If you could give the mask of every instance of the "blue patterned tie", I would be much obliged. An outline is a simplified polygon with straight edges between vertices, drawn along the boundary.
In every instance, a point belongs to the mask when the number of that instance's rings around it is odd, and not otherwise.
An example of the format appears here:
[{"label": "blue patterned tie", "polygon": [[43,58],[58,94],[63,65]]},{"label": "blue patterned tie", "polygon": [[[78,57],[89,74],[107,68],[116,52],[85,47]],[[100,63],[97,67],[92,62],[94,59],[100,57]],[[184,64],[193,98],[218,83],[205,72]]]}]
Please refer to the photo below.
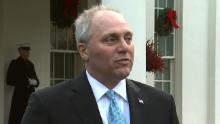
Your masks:
[{"label": "blue patterned tie", "polygon": [[108,124],[126,124],[125,119],[116,101],[115,96],[115,92],[111,90],[110,90],[106,92],[106,96],[110,99],[109,111],[108,115],[109,113],[108,118]]}]

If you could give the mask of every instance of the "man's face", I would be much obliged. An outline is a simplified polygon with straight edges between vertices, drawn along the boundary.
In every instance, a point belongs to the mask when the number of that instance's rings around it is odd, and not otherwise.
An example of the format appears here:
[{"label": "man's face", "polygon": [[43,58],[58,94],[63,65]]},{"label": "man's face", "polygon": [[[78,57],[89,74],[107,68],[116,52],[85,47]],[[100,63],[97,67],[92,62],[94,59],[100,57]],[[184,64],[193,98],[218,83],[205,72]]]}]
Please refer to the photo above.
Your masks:
[{"label": "man's face", "polygon": [[[90,30],[91,32],[91,36],[89,42],[84,50],[84,57],[82,57],[85,61],[86,69],[96,78],[101,81],[118,81],[125,78],[129,75],[132,68],[133,63],[134,45],[133,47],[132,36],[132,31],[123,17],[117,13],[110,11],[101,11],[96,13],[94,18],[93,18]],[[112,82],[108,82],[106,83],[110,83]]]},{"label": "man's face", "polygon": [[24,59],[28,59],[29,57],[29,50],[21,49],[20,47],[19,52],[20,56]]}]

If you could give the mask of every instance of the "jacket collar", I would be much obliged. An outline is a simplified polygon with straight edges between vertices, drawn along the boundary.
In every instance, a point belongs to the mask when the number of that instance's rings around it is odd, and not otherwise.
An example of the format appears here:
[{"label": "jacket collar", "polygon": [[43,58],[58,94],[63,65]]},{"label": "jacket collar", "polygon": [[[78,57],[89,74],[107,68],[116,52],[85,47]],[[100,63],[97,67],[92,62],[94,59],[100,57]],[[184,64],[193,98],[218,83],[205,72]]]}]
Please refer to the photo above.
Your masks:
[{"label": "jacket collar", "polygon": [[87,78],[86,75],[85,70],[81,75],[72,82],[72,86],[71,87],[74,94],[74,96],[71,101],[75,106],[78,113],[78,114],[82,120],[84,124],[102,124],[101,116],[100,115],[96,101],[94,95],[90,86]]},{"label": "jacket collar", "polygon": [[143,118],[146,118],[142,115],[144,115],[144,106],[147,106],[144,104],[147,104],[147,99],[144,99],[143,94],[142,96],[141,89],[133,82],[135,81],[128,80],[126,81],[127,85],[127,92],[129,104],[130,112],[130,123],[133,124],[143,124],[147,122],[144,122]]}]

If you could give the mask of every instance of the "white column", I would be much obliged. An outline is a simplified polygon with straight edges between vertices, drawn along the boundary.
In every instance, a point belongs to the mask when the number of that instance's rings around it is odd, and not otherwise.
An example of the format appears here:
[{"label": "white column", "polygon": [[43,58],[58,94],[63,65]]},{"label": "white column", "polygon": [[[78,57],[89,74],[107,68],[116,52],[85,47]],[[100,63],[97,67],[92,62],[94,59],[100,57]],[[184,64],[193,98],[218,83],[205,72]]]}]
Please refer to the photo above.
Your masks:
[{"label": "white column", "polygon": [[182,29],[182,120],[183,124],[207,124],[207,98],[208,90],[207,92],[208,76],[208,0],[183,0],[182,11],[183,9],[183,14],[182,19],[183,21],[181,31]]},{"label": "white column", "polygon": [[216,56],[215,63],[216,67],[215,68],[215,108],[216,106],[215,111],[215,124],[220,124],[220,47],[219,49],[220,45],[220,35],[219,37],[220,31],[220,1],[218,0],[216,0],[216,36],[215,53],[215,58]]},{"label": "white column", "polygon": [[[146,9],[146,40],[153,39],[154,37],[154,23],[155,19],[154,21],[155,15],[155,0],[146,0],[146,7],[145,5]],[[154,86],[154,73],[150,72],[147,72],[146,75],[146,83],[149,85]],[[146,61],[148,61],[147,59]]]},{"label": "white column", "polygon": [[146,36],[146,22],[147,24],[146,15],[146,0],[137,0],[139,1],[131,0],[102,0],[102,4],[105,5],[109,6],[118,10],[123,14],[131,26],[134,32],[133,43],[134,41],[135,47],[135,53],[133,69],[129,77],[129,78],[145,83],[146,81],[146,73],[145,66],[146,68],[145,49],[145,45],[147,37]]}]

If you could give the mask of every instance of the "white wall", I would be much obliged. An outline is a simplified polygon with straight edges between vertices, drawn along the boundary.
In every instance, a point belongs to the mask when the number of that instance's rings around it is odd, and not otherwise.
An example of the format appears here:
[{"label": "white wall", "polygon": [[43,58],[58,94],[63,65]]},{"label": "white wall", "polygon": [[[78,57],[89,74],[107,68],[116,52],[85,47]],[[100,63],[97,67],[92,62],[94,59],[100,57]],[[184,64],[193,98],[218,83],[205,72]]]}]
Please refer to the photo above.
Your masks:
[{"label": "white wall", "polygon": [[0,118],[0,124],[7,123],[9,110],[10,108],[11,96],[13,91],[13,87],[6,85],[4,81],[8,66],[11,60],[16,58],[18,55],[16,44],[25,42],[29,42],[31,46],[30,59],[34,64],[36,72],[40,81],[40,88],[47,86],[49,86],[50,78],[50,25],[49,0],[21,0],[17,1],[11,0],[1,0],[4,2],[4,6],[3,10],[3,14],[0,13],[3,20],[3,22],[1,26],[3,26],[4,31],[2,35],[1,46],[1,61],[0,66],[3,71],[0,75],[2,78],[0,78],[0,85],[2,89],[0,91],[4,91],[4,100],[0,99],[4,102],[5,107],[0,104],[0,109],[5,111],[4,116],[4,120]]},{"label": "white wall", "polygon": [[146,64],[145,60],[146,62],[145,55],[146,57],[145,51],[146,35],[146,22],[147,24],[146,17],[146,1],[144,0],[138,0],[138,2],[133,0],[102,0],[102,4],[105,5],[109,6],[118,10],[123,14],[129,23],[132,28],[134,32],[134,36],[133,39],[135,46],[135,53],[133,69],[129,77],[130,78],[141,82],[146,83],[146,69],[145,71]]},{"label": "white wall", "polygon": [[207,102],[208,68],[208,0],[183,0],[183,14],[182,21],[183,19],[182,28],[182,114],[183,112],[182,118],[183,124],[207,124]]}]

